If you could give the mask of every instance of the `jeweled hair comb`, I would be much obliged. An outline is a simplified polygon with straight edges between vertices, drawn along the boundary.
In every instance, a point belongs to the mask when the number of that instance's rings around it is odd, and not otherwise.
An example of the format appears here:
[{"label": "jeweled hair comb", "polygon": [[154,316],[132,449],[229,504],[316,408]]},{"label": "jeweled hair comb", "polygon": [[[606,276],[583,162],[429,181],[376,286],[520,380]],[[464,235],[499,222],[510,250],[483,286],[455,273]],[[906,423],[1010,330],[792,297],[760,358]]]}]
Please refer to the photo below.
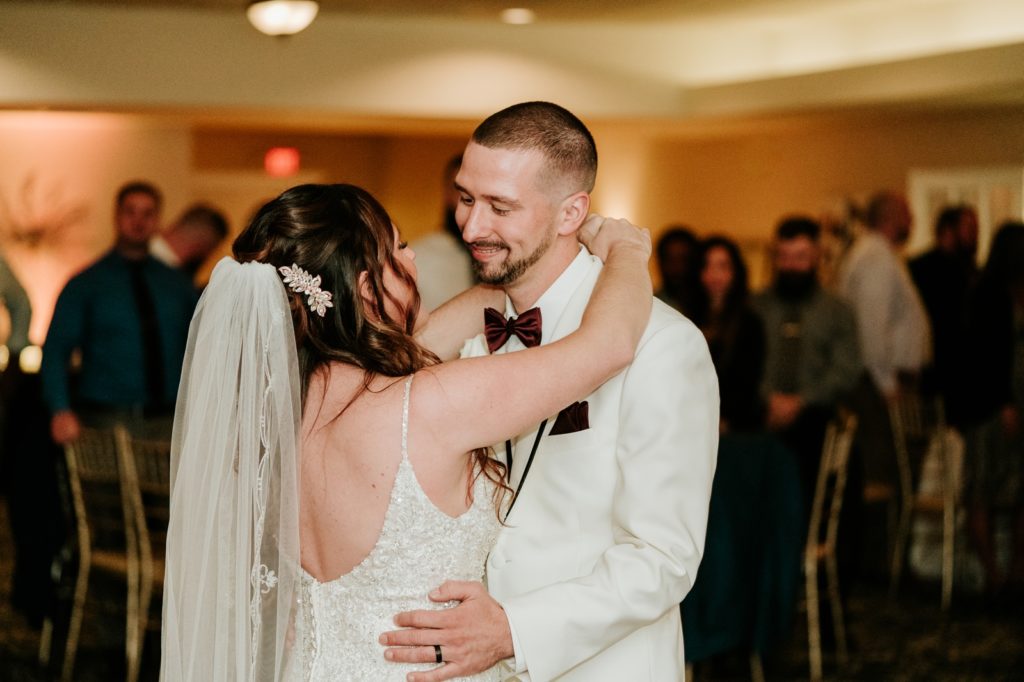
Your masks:
[{"label": "jeweled hair comb", "polygon": [[321,317],[325,316],[327,308],[333,307],[331,293],[323,291],[320,287],[321,279],[320,275],[314,276],[294,263],[291,267],[283,266],[278,268],[283,277],[283,282],[294,291],[307,296],[307,306]]}]

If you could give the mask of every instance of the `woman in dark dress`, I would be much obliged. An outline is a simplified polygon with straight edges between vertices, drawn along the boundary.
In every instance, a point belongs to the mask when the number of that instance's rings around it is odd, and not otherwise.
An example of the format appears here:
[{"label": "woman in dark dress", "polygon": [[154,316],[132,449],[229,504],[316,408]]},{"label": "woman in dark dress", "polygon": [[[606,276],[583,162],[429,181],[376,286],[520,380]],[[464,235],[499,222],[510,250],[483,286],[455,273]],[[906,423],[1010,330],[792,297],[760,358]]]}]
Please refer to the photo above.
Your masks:
[{"label": "woman in dark dress", "polygon": [[718,461],[712,491],[707,530],[707,543],[700,574],[682,606],[687,661],[701,666],[702,674],[715,665],[714,659],[731,651],[768,652],[787,636],[796,599],[800,554],[806,532],[797,465],[793,455],[763,428],[764,414],[761,386],[766,354],[766,340],[762,321],[748,302],[747,268],[734,241],[718,236],[704,240],[699,256],[699,285],[692,319],[705,335],[719,380],[721,413]]},{"label": "woman in dark dress", "polygon": [[746,267],[736,243],[725,237],[715,236],[703,241],[700,260],[700,289],[693,320],[705,335],[719,379],[721,399],[721,431],[726,432],[747,432],[760,430],[763,424],[763,410],[760,391],[765,359],[765,336],[762,322],[750,306]]},{"label": "woman in dark dress", "polygon": [[[1009,582],[1014,589],[1024,589],[1024,223],[1008,222],[1001,227],[994,238],[985,268],[971,297],[968,311],[967,338],[968,395],[965,401],[967,459],[966,463],[969,522],[972,539],[986,572],[986,589],[995,594]],[[997,564],[992,517],[995,510],[1010,512],[1012,520],[1012,557],[1007,573]]]}]

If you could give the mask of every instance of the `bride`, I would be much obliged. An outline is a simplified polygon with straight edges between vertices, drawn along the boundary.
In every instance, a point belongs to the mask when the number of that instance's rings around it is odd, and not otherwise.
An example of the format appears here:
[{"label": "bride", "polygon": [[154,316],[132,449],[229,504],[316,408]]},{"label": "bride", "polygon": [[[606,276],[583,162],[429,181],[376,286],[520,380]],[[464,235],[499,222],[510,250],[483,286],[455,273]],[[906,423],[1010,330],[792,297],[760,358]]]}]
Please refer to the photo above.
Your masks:
[{"label": "bride", "polygon": [[[504,308],[504,293],[480,286],[457,298],[431,320],[420,320],[414,255],[400,239],[387,213],[369,193],[351,185],[302,185],[267,203],[233,245],[235,260],[224,258],[217,266],[192,321],[175,420],[172,448],[172,491],[164,594],[162,680],[403,680],[408,672],[443,665],[439,646],[423,665],[385,662],[377,636],[391,627],[392,614],[413,609],[444,608],[427,600],[428,592],[446,579],[481,581],[485,558],[498,532],[506,492],[503,465],[480,446],[512,436],[591,392],[630,363],[650,312],[649,234],[623,222],[591,217],[580,230],[582,242],[607,262],[579,330],[561,340],[521,352],[440,363],[438,358],[454,356],[461,341],[482,331],[484,306]],[[497,680],[496,668],[471,679]]]}]

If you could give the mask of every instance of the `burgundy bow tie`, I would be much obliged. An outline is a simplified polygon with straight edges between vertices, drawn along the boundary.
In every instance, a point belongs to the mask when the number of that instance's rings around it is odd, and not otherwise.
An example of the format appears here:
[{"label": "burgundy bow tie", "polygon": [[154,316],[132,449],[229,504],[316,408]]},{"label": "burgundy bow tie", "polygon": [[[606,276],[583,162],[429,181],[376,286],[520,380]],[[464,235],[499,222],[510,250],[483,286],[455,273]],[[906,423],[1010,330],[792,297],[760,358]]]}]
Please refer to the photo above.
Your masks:
[{"label": "burgundy bow tie", "polygon": [[542,328],[541,321],[541,310],[535,307],[522,313],[516,318],[507,320],[503,314],[494,308],[486,308],[484,312],[485,326],[485,334],[489,351],[492,353],[505,344],[512,335],[516,335],[527,348],[540,345]]}]

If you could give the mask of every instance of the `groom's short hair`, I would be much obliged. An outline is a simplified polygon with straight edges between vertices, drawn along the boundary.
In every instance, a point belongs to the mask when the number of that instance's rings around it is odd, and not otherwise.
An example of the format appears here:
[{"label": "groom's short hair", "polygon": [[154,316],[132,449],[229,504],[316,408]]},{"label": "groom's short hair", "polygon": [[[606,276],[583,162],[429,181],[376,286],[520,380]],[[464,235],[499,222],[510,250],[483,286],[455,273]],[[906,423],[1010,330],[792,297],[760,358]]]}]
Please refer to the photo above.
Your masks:
[{"label": "groom's short hair", "polygon": [[561,106],[549,102],[535,101],[513,105],[490,116],[477,127],[472,136],[473,142],[492,149],[537,150],[545,154],[549,169],[563,179],[570,180],[574,186],[571,191],[593,191],[597,168],[597,152],[593,136],[579,118]]}]

